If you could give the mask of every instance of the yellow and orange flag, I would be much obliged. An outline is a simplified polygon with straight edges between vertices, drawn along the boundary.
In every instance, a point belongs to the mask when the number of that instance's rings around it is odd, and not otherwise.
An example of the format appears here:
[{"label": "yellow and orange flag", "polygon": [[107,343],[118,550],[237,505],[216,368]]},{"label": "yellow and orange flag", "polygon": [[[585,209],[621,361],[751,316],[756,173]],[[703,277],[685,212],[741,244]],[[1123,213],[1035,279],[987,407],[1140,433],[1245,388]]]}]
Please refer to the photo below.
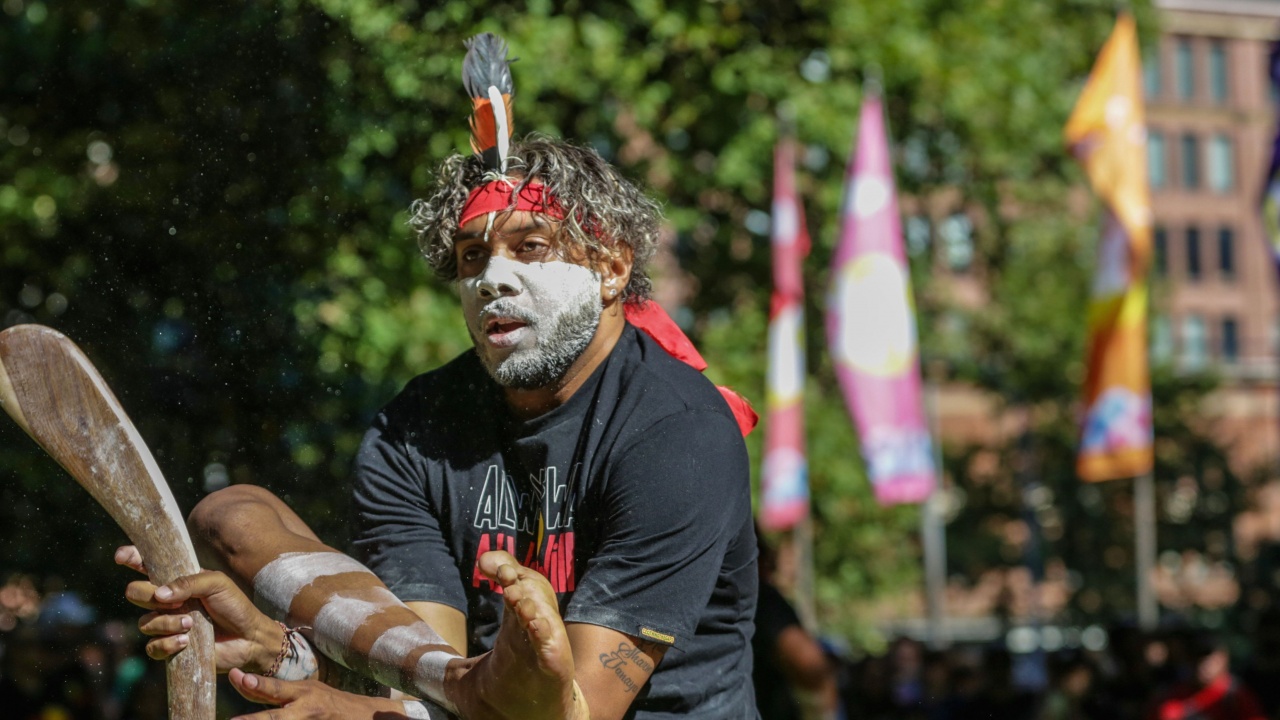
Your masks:
[{"label": "yellow and orange flag", "polygon": [[1146,273],[1151,253],[1151,212],[1147,176],[1145,119],[1141,91],[1141,71],[1135,22],[1130,14],[1122,14],[1101,52],[1065,129],[1066,142],[1083,167],[1092,187],[1107,206],[1088,312],[1087,373],[1084,389],[1085,412],[1076,471],[1084,481],[1098,481],[1138,476],[1153,470],[1151,399],[1146,330],[1148,298]]}]

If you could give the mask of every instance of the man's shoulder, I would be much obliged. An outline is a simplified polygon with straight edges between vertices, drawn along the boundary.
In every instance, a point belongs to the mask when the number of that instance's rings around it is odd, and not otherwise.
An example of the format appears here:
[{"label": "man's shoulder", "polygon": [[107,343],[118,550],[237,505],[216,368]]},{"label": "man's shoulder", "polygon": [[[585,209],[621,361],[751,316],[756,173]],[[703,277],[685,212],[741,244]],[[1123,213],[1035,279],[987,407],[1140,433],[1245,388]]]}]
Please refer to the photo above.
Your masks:
[{"label": "man's shoulder", "polygon": [[622,391],[648,414],[652,414],[655,421],[673,415],[689,413],[712,413],[732,420],[732,413],[715,385],[700,372],[684,362],[674,357],[643,332],[630,327],[622,340],[628,344],[626,369],[624,373]]}]

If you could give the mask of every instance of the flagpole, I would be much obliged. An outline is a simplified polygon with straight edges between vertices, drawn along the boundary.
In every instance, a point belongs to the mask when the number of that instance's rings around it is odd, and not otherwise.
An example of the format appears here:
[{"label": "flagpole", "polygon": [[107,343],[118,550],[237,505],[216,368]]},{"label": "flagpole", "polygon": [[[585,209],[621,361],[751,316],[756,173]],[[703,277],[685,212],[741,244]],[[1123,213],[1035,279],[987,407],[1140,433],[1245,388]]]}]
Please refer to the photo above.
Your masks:
[{"label": "flagpole", "polygon": [[784,102],[778,108],[778,141],[774,151],[774,189],[771,238],[773,287],[768,334],[767,417],[762,474],[761,528],[787,530],[790,543],[786,551],[794,566],[792,595],[803,626],[816,634],[816,606],[814,584],[814,545],[804,437],[804,399],[807,373],[804,349],[804,283],[803,260],[809,251],[809,240],[796,185],[794,111]]},{"label": "flagpole", "polygon": [[816,635],[818,630],[816,613],[813,530],[811,512],[796,525],[793,531],[793,541],[796,559],[796,581],[794,591],[797,613],[800,617],[802,626],[812,634]]},{"label": "flagpole", "polygon": [[924,556],[925,588],[927,616],[927,642],[931,649],[944,649],[951,643],[946,627],[945,589],[946,585],[946,538],[942,504],[943,497],[941,437],[940,430],[940,384],[937,377],[940,373],[931,372],[927,396],[931,433],[934,440],[934,454],[936,471],[938,476],[935,487],[921,507],[921,536]]},{"label": "flagpole", "polygon": [[1134,506],[1136,587],[1138,624],[1143,631],[1155,630],[1159,621],[1159,609],[1152,578],[1155,566],[1157,546],[1154,477],[1152,473],[1146,473],[1134,479]]},{"label": "flagpole", "polygon": [[[1260,204],[1263,235],[1269,242],[1275,270],[1280,273],[1280,120],[1277,120],[1273,140],[1272,154],[1267,173],[1262,182]],[[1273,93],[1280,90],[1280,39],[1272,43],[1268,58],[1269,72]],[[1280,397],[1280,351],[1276,355],[1276,394]],[[1277,404],[1277,431],[1280,432],[1280,400]],[[1273,111],[1280,113],[1280,104],[1273,103]],[[1280,291],[1280,283],[1272,286]],[[1280,275],[1273,275],[1273,284]],[[1277,454],[1277,464],[1280,465],[1280,454]]]},{"label": "flagpole", "polygon": [[[1028,623],[1040,637],[1046,621],[1041,592],[1045,575],[1045,567],[1042,529],[1037,512],[1037,497],[1042,486],[1034,439],[1034,407],[1028,402],[1016,397],[1022,420],[1022,430],[1017,443],[1015,474],[1021,495],[1021,512],[1028,534],[1023,553],[1023,561],[1031,576],[1031,586],[1029,596]],[[1048,662],[1043,643],[1038,642],[1029,657],[1029,666],[1035,668],[1034,685],[1042,688],[1049,683]]]}]

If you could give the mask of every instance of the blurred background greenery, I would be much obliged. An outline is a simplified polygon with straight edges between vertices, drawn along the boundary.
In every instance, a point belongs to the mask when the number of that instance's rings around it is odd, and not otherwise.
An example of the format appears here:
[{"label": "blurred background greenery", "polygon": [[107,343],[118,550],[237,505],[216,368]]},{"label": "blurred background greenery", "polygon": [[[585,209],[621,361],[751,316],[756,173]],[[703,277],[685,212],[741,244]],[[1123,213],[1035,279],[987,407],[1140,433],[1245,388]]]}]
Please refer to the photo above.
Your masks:
[{"label": "blurred background greenery", "polygon": [[[661,199],[671,224],[674,262],[658,270],[659,282],[689,288],[678,317],[712,362],[708,374],[739,389],[762,409],[769,286],[768,212],[778,112],[793,114],[802,148],[800,187],[815,248],[808,264],[810,385],[808,416],[820,619],[826,631],[874,646],[876,610],[921,585],[916,507],[879,508],[871,496],[822,342],[821,304],[864,78],[882,75],[901,192],[977,213],[973,265],[991,300],[977,310],[960,307],[934,271],[947,248],[933,235],[910,245],[925,364],[935,378],[973,383],[1030,417],[1016,444],[994,448],[946,447],[948,482],[957,498],[949,518],[949,568],[961,578],[1025,562],[993,526],[1025,514],[1020,490],[1029,473],[1055,493],[1040,518],[1067,530],[1045,535],[1044,554],[1100,590],[1095,602],[1070,605],[1067,620],[1117,619],[1133,611],[1131,569],[1100,561],[1106,546],[1131,547],[1130,513],[1117,487],[1078,494],[1072,470],[1084,305],[1096,233],[1095,210],[1067,204],[1081,177],[1062,147],[1061,127],[1115,15],[1112,0],[900,0],[893,2],[638,0],[623,3],[342,0],[254,0],[229,5],[188,0],[2,0],[0,43],[0,321],[47,323],[70,335],[93,358],[148,441],[184,508],[226,482],[256,482],[283,494],[330,543],[346,543],[348,465],[368,419],[407,380],[469,347],[452,290],[429,276],[405,222],[435,163],[465,148],[467,103],[458,81],[463,39],[482,30],[503,34],[514,50],[517,132],[537,131],[590,144]],[[0,423],[0,572],[56,573],[101,606],[129,615],[118,596],[127,578],[109,559],[122,537],[102,511],[10,423]],[[1240,494],[1221,453],[1188,422],[1210,379],[1158,376],[1157,401],[1165,478],[1214,463],[1233,504],[1205,522],[1225,521]],[[1148,41],[1156,33],[1148,2],[1132,3]],[[995,470],[975,478],[973,456],[996,453]],[[1162,524],[1162,547],[1204,542],[1199,534],[1180,539]],[[758,464],[761,431],[748,440]]]}]

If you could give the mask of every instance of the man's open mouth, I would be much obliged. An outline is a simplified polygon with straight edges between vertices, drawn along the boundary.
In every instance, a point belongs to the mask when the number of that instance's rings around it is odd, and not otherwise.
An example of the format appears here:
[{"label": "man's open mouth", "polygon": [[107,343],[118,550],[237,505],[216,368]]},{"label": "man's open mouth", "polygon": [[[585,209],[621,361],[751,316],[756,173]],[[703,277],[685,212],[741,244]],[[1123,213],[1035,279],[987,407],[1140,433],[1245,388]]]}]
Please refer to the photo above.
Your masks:
[{"label": "man's open mouth", "polygon": [[484,334],[491,344],[497,347],[506,347],[517,344],[527,331],[528,323],[520,318],[501,316],[493,316],[485,320],[483,327]]}]

